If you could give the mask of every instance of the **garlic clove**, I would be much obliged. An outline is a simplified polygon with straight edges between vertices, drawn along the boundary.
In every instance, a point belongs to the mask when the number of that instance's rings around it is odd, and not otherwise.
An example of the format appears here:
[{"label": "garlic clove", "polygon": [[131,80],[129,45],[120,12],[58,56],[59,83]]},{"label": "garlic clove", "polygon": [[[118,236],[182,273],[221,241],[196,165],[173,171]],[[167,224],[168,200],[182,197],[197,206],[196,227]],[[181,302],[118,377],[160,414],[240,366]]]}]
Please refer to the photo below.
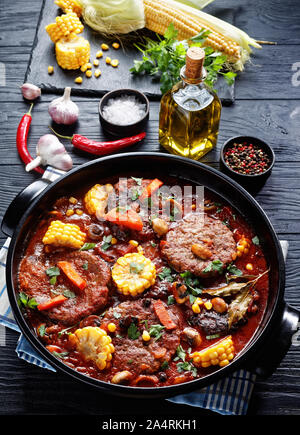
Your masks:
[{"label": "garlic clove", "polygon": [[30,83],[24,83],[21,87],[21,91],[24,98],[28,100],[33,100],[37,98],[41,95],[41,89],[34,85]]},{"label": "garlic clove", "polygon": [[54,122],[58,124],[68,125],[72,124],[76,122],[79,116],[79,109],[77,105],[72,101],[70,97],[71,91],[71,87],[66,87],[64,91],[64,96],[54,99],[50,104],[48,110],[49,114]]}]

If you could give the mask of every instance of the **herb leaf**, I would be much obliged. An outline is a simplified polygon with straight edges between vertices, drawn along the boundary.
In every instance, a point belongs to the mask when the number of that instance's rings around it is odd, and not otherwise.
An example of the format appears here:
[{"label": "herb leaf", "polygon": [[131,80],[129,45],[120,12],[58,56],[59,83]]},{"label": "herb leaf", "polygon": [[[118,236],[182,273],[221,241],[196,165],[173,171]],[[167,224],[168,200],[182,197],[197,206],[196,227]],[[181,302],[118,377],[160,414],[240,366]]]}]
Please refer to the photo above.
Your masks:
[{"label": "herb leaf", "polygon": [[84,244],[80,249],[80,251],[84,251],[94,249],[94,248],[96,245],[96,243],[84,243]]},{"label": "herb leaf", "polygon": [[109,249],[111,245],[112,235],[107,235],[109,236],[104,236],[102,240],[103,244],[102,242],[101,248],[104,252],[105,251]]},{"label": "herb leaf", "polygon": [[26,294],[21,292],[22,293],[19,293],[18,301],[18,305],[21,306],[23,306],[27,308],[34,309],[36,308],[38,304],[34,298],[28,298],[30,297]]},{"label": "herb leaf", "polygon": [[127,331],[128,338],[134,340],[140,337],[140,333],[136,325],[132,322],[129,327]]},{"label": "herb leaf", "polygon": [[144,264],[139,263],[135,262],[130,262],[130,266],[129,264],[130,269],[130,273],[132,273],[139,274],[144,268]]},{"label": "herb leaf", "polygon": [[227,267],[227,271],[231,274],[237,276],[242,276],[243,274],[243,272],[234,265],[232,264],[231,264]]},{"label": "herb leaf", "polygon": [[260,240],[259,240],[258,236],[256,236],[252,238],[252,240],[253,244],[258,245],[260,244]]},{"label": "herb leaf", "polygon": [[173,282],[174,280],[174,276],[172,274],[172,269],[168,267],[163,267],[162,271],[159,274],[158,272],[158,276],[160,280],[164,280],[169,282]]},{"label": "herb leaf", "polygon": [[202,271],[205,273],[207,273],[212,271],[216,271],[220,274],[222,274],[223,270],[223,263],[219,260],[213,260],[213,261],[209,263],[207,267]]},{"label": "herb leaf", "polygon": [[156,325],[151,325],[148,332],[150,336],[155,338],[155,341],[159,340],[161,337],[163,333],[163,331],[165,327],[159,324],[154,324]]}]

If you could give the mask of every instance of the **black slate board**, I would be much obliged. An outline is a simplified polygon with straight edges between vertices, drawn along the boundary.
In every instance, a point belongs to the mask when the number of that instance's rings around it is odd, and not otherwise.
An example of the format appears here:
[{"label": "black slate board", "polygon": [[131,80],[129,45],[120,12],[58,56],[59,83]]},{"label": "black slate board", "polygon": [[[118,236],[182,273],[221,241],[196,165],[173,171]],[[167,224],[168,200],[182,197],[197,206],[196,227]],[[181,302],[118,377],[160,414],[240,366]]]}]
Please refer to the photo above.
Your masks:
[{"label": "black slate board", "polygon": [[[91,96],[100,96],[109,91],[120,88],[134,88],[144,92],[150,99],[159,99],[161,96],[159,82],[152,79],[148,76],[135,76],[128,71],[133,65],[133,60],[141,57],[140,52],[134,47],[133,42],[142,42],[143,30],[128,35],[128,38],[122,38],[122,48],[115,50],[112,48],[105,52],[103,58],[99,59],[100,63],[98,68],[101,70],[102,74],[98,79],[93,76],[89,79],[80,70],[70,71],[64,70],[58,66],[56,62],[54,45],[51,41],[45,29],[46,25],[55,21],[56,16],[60,14],[61,10],[57,8],[53,0],[43,0],[36,34],[27,70],[25,76],[25,82],[30,82],[40,87],[46,93],[61,94],[63,90],[66,86],[72,86],[72,95]],[[91,63],[95,58],[96,53],[99,49],[103,42],[110,44],[116,40],[109,40],[98,34],[86,25],[83,34],[84,37],[89,40],[91,47]],[[215,85],[222,103],[228,105],[234,103],[234,85],[229,87],[221,77]],[[105,60],[106,55],[119,60],[119,66],[116,68],[106,65]],[[222,18],[231,23],[233,18],[227,8]],[[74,83],[74,79],[79,76],[83,76],[83,82],[81,85]],[[54,74],[49,75],[47,71],[48,65],[54,65]]]}]

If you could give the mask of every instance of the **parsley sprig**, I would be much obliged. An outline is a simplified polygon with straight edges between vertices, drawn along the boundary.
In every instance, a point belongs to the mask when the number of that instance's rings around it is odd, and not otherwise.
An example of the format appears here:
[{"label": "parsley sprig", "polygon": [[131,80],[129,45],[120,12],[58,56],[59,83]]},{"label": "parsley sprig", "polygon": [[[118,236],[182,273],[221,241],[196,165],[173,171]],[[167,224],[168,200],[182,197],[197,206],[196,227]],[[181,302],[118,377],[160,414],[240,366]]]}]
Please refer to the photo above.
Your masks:
[{"label": "parsley sprig", "polygon": [[141,74],[145,73],[155,77],[159,76],[162,94],[168,91],[175,84],[179,81],[181,68],[185,65],[186,52],[189,46],[201,46],[205,52],[205,60],[204,64],[207,74],[205,82],[208,86],[212,87],[221,74],[229,85],[233,84],[236,74],[231,71],[224,72],[227,60],[226,56],[210,47],[206,47],[202,46],[210,32],[203,29],[200,33],[189,40],[181,41],[177,41],[178,32],[172,22],[166,32],[163,39],[157,34],[157,41],[150,38],[145,38],[145,44],[142,46],[135,45],[143,54],[142,60],[134,60],[134,66],[129,70],[134,74]]}]

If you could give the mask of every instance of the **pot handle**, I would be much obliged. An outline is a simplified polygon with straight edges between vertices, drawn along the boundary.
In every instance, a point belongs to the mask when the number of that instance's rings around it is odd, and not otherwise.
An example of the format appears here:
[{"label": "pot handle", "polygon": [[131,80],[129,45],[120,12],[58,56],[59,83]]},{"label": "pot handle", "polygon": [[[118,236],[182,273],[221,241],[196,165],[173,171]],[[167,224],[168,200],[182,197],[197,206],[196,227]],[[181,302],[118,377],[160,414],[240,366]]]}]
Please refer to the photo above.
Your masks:
[{"label": "pot handle", "polygon": [[267,378],[275,371],[286,354],[292,344],[296,346],[300,346],[300,311],[285,303],[284,304],[282,313],[272,331],[271,336],[267,338],[266,342],[262,351],[253,365],[251,371],[255,373],[262,378]]},{"label": "pot handle", "polygon": [[16,196],[7,209],[2,221],[1,225],[1,229],[4,234],[9,237],[12,237],[14,231],[18,224],[18,223],[30,204],[35,200],[48,185],[51,184],[51,180],[40,178],[28,186]]}]

